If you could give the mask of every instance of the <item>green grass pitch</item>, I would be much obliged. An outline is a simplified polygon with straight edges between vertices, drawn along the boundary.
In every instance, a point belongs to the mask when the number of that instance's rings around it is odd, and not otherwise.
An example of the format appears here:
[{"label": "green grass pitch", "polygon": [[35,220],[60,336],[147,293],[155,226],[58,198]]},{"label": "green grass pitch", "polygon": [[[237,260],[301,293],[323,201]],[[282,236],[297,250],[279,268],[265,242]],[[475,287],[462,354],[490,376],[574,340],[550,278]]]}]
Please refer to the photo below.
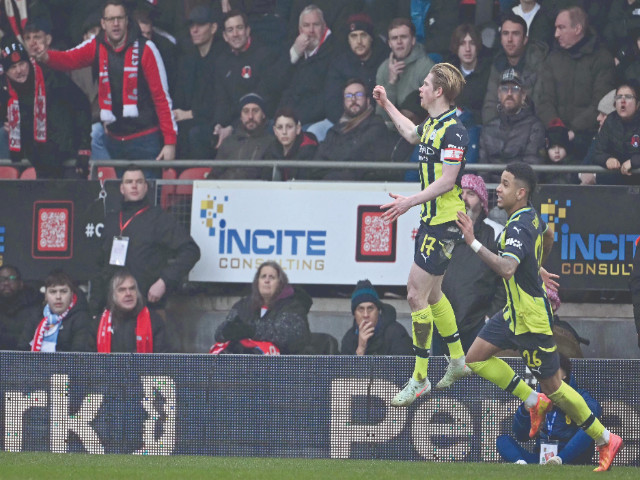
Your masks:
[{"label": "green grass pitch", "polygon": [[482,463],[445,463],[349,460],[221,457],[172,456],[163,457],[120,455],[101,455],[34,453],[12,453],[0,452],[0,480],[18,479],[22,480],[63,479],[101,480],[128,479],[139,480],[190,479],[289,480],[438,480],[443,479],[466,480],[484,479],[497,480],[582,480],[605,475],[605,479],[640,479],[640,468],[614,466],[609,472],[603,474],[591,472],[594,467],[521,465]]}]

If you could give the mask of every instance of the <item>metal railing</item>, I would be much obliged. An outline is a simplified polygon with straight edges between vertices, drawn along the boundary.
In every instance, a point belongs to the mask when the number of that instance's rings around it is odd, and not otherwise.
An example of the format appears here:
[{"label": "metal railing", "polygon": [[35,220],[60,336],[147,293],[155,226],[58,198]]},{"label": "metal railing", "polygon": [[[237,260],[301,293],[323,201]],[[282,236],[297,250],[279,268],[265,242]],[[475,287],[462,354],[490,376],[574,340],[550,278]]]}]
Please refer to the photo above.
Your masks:
[{"label": "metal railing", "polygon": [[[315,169],[320,168],[391,170],[411,171],[417,168],[417,162],[381,162],[345,161],[295,160],[209,160],[180,160],[166,161],[144,160],[135,161],[125,160],[110,160],[90,161],[89,179],[97,179],[98,167],[106,167],[125,168],[133,163],[145,169],[153,169],[176,168],[181,169],[197,167],[272,168],[272,181],[282,180],[281,170],[285,168]],[[612,173],[603,167],[592,165],[532,165],[535,172],[564,173]],[[504,170],[505,164],[467,164],[465,170],[469,172],[498,172]],[[31,167],[30,161],[13,162],[7,159],[0,159],[0,166],[13,166],[19,169]],[[75,159],[65,161],[65,166],[70,167],[75,166]],[[179,183],[190,183],[192,180],[184,180]]]}]

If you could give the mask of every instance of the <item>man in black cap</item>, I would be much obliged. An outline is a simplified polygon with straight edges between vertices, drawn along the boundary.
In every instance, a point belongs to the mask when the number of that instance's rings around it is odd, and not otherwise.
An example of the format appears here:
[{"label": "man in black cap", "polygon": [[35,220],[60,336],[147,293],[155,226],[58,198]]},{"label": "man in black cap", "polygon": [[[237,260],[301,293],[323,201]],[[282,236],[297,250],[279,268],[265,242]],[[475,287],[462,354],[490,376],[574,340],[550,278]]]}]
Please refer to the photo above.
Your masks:
[{"label": "man in black cap", "polygon": [[349,355],[413,355],[412,340],[407,331],[396,319],[396,311],[394,307],[380,301],[379,296],[369,280],[361,280],[357,284],[351,298],[351,310],[354,316],[354,324],[345,334],[342,340],[341,353]]},{"label": "man in black cap", "polygon": [[[503,72],[497,91],[499,103],[498,108],[499,117],[485,124],[480,137],[480,163],[507,164],[513,161],[518,160],[530,164],[537,164],[542,163],[542,158],[539,153],[544,147],[545,137],[545,130],[543,124],[533,113],[529,100],[528,94],[521,76],[515,68],[509,68]],[[500,183],[500,172],[489,172],[482,175],[487,183]]]},{"label": "man in black cap", "polygon": [[[2,65],[6,78],[6,86],[9,97],[7,104],[7,122],[4,127],[8,130],[10,156],[13,161],[20,161],[23,157],[28,159],[36,169],[37,178],[75,178],[79,175],[86,178],[90,153],[90,144],[91,118],[89,102],[80,89],[65,75],[41,67],[34,61],[29,59],[27,52],[17,40],[2,49]],[[64,160],[76,158],[76,167],[65,171]]]},{"label": "man in black cap", "polygon": [[218,118],[216,106],[216,96],[219,91],[219,84],[214,81],[216,56],[214,35],[219,27],[211,7],[197,6],[191,10],[188,18],[190,36],[192,45],[186,48],[186,53],[181,56],[177,75],[178,79],[175,90],[173,115],[178,125],[177,157],[183,159],[206,159],[213,158],[214,154],[212,147],[212,133]]},{"label": "man in black cap", "polygon": [[[215,158],[223,160],[258,160],[264,158],[264,153],[273,141],[271,129],[267,129],[267,118],[265,112],[265,103],[263,98],[255,93],[248,93],[239,100],[240,112],[240,126],[222,143]],[[231,179],[270,179],[270,169],[253,167],[249,168],[219,168],[213,167],[208,178]]]}]

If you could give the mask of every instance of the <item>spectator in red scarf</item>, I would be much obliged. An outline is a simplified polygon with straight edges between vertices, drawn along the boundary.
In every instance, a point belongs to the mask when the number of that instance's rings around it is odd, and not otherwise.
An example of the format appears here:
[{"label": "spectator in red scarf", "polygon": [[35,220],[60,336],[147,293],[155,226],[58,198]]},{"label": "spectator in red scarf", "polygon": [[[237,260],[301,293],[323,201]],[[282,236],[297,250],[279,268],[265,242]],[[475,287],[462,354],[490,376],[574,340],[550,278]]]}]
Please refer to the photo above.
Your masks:
[{"label": "spectator in red scarf", "polygon": [[[91,141],[91,120],[90,105],[85,95],[68,77],[60,73],[41,68],[35,61],[31,60],[23,46],[16,39],[2,50],[1,60],[6,79],[6,88],[9,98],[7,102],[7,120],[5,127],[9,136],[9,147],[11,160],[18,161],[27,157],[35,168],[38,178],[75,178],[79,175],[86,178]],[[77,159],[76,167],[65,171],[64,162],[72,157]]]},{"label": "spectator in red scarf", "polygon": [[151,311],[145,306],[144,299],[132,274],[124,268],[114,274],[110,281],[107,306],[102,315],[99,322],[97,337],[97,353],[164,353],[169,351],[165,333],[164,321],[155,310]]},{"label": "spectator in red scarf", "polygon": [[169,95],[167,77],[163,61],[156,45],[142,35],[136,22],[130,22],[123,0],[107,0],[102,11],[101,30],[97,36],[68,51],[47,50],[36,56],[37,60],[56,70],[69,71],[92,65],[97,67],[100,80],[99,89],[100,117],[106,128],[106,146],[112,158],[135,160],[174,160],[177,134],[177,126],[172,115],[172,102]]},{"label": "spectator in red scarf", "polygon": [[65,272],[58,270],[48,275],[44,282],[45,290],[45,305],[41,315],[34,316],[26,322],[21,337],[18,348],[22,350],[49,352],[78,352],[95,350],[95,329],[93,320],[89,314],[86,300],[83,293],[78,289],[70,276]]}]

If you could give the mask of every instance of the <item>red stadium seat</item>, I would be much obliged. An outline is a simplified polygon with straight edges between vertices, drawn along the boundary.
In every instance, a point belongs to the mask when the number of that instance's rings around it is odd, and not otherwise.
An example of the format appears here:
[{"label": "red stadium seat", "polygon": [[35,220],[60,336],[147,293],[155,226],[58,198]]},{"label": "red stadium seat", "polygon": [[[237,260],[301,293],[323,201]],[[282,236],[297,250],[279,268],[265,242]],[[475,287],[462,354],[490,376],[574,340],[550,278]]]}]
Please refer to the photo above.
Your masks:
[{"label": "red stadium seat", "polygon": [[[183,180],[189,179],[194,180],[199,180],[206,179],[211,169],[208,167],[197,167],[185,169],[179,176],[179,180]],[[176,185],[176,195],[191,195],[193,191],[193,188],[191,184],[186,185]]]},{"label": "red stadium seat", "polygon": [[18,179],[19,177],[19,173],[17,169],[13,167],[9,166],[0,166],[0,179]]},{"label": "red stadium seat", "polygon": [[[162,209],[168,209],[174,203],[175,199],[176,189],[176,185],[164,184],[161,187],[161,196],[160,200]],[[178,178],[176,170],[172,168],[163,169],[162,178],[164,180],[174,180]]]},{"label": "red stadium seat", "polygon": [[118,178],[117,174],[114,167],[102,166],[103,167],[98,167],[98,171],[97,175],[99,180],[116,179]]},{"label": "red stadium seat", "polygon": [[32,180],[37,179],[36,172],[34,167],[30,167],[26,169],[25,169],[20,176],[20,179],[27,180]]}]

